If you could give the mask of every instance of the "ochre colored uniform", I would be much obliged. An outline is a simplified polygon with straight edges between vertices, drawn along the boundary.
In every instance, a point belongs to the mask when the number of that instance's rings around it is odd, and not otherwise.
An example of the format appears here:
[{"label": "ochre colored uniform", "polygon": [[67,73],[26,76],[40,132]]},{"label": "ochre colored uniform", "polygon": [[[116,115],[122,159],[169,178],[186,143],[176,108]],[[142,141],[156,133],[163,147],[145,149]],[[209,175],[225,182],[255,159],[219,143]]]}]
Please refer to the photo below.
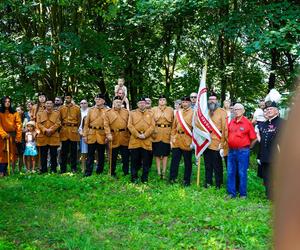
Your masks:
[{"label": "ochre colored uniform", "polygon": [[7,111],[6,110],[4,114],[0,112],[0,163],[8,163],[7,146],[7,139],[5,139],[9,133],[10,135],[9,141],[10,159],[11,161],[15,161],[17,157],[16,156],[17,150],[15,141],[20,142],[21,142],[22,136],[22,124],[21,119],[19,113],[16,112],[12,114]]},{"label": "ochre colored uniform", "polygon": [[129,117],[129,112],[126,108],[122,108],[119,110],[112,108],[105,113],[105,118],[104,125],[105,133],[107,136],[111,135],[113,139],[112,142],[112,148],[116,148],[120,146],[128,146],[129,142],[130,134],[127,128],[128,121]]},{"label": "ochre colored uniform", "polygon": [[30,120],[35,121],[36,121],[38,113],[43,112],[45,109],[45,103],[43,103],[39,105],[39,106],[38,108],[38,104],[33,105],[32,110],[30,112]]},{"label": "ochre colored uniform", "polygon": [[128,121],[129,117],[129,111],[124,108],[118,109],[112,108],[105,113],[105,119],[104,123],[105,133],[108,137],[112,136],[112,152],[111,161],[112,159],[111,168],[111,173],[113,176],[117,174],[115,172],[118,153],[120,152],[122,158],[122,162],[123,166],[122,167],[124,175],[127,175],[129,172],[129,153],[128,146],[129,142],[130,134],[127,128]]},{"label": "ochre colored uniform", "polygon": [[[128,128],[131,133],[129,144],[129,149],[142,148],[146,150],[152,150],[152,140],[151,136],[153,132],[155,127],[155,123],[152,112],[148,110],[146,110],[143,112],[138,109],[131,111],[130,114],[128,124]],[[140,133],[145,135],[145,139],[141,139],[137,137]]]},{"label": "ochre colored uniform", "polygon": [[105,138],[104,123],[105,113],[108,109],[104,107],[102,108],[93,107],[91,108],[90,108],[88,113],[85,119],[85,122],[83,132],[83,137],[86,137],[87,141],[87,144],[91,144],[96,143],[101,144],[105,144]]},{"label": "ochre colored uniform", "polygon": [[[176,116],[176,114],[174,120],[172,127],[171,138],[171,144],[172,148],[180,148],[181,150],[190,151],[192,150],[191,146],[192,142],[192,138],[185,133]],[[190,130],[192,130],[192,129],[193,109],[189,108],[186,110],[181,109],[180,112],[182,112],[182,116]]]},{"label": "ochre colored uniform", "polygon": [[[37,128],[38,128],[40,132],[37,136],[37,146],[43,146],[47,145],[54,146],[59,146],[60,144],[60,138],[59,134],[58,129],[61,125],[60,114],[59,112],[54,110],[50,112],[46,111],[40,112],[38,113],[37,118]],[[46,135],[46,129],[51,129],[52,131],[51,136]]]},{"label": "ochre colored uniform", "polygon": [[[37,146],[39,146],[40,153],[41,167],[41,172],[43,173],[47,172],[47,164],[48,152],[50,149],[50,155],[51,169],[52,173],[57,171],[57,149],[60,144],[60,138],[58,130],[61,126],[60,113],[54,110],[50,111],[46,110],[37,114],[37,127],[39,131],[37,135]],[[46,131],[50,128],[51,132],[48,135]]]},{"label": "ochre colored uniform", "polygon": [[159,107],[154,107],[152,110],[154,115],[155,125],[155,130],[153,134],[153,142],[158,142],[162,141],[162,142],[170,144],[171,130],[174,117],[174,112],[172,108],[170,107],[161,107],[157,106]]},{"label": "ochre colored uniform", "polygon": [[[192,150],[191,146],[192,142],[192,138],[188,135],[186,133],[182,127],[178,119],[176,114],[173,123],[171,135],[172,157],[170,171],[170,181],[175,182],[177,178],[178,174],[179,165],[182,154],[184,159],[184,185],[190,185],[192,170]],[[184,120],[188,128],[192,131],[193,110],[190,108],[186,109],[182,109],[175,112],[181,112]]]},{"label": "ochre colored uniform", "polygon": [[214,131],[210,133],[211,138],[211,142],[208,148],[204,151],[205,175],[205,186],[213,185],[213,174],[215,177],[215,184],[217,188],[220,188],[223,181],[223,169],[222,160],[220,154],[220,149],[226,149],[227,145],[227,137],[228,133],[226,116],[227,118],[227,113],[223,108],[218,108],[211,114],[209,111],[210,118],[214,125],[219,130],[221,134],[221,138],[218,137]]},{"label": "ochre colored uniform", "polygon": [[61,147],[61,173],[65,173],[67,169],[67,164],[69,152],[70,152],[70,158],[71,168],[73,172],[77,172],[77,145],[80,140],[80,136],[78,131],[81,121],[81,112],[79,107],[71,103],[70,104],[66,104],[60,107],[59,110],[61,116],[62,126],[60,131]]},{"label": "ochre colored uniform", "polygon": [[210,117],[212,121],[216,127],[221,133],[222,134],[221,139],[218,138],[215,133],[212,132],[211,135],[211,142],[208,148],[214,150],[218,150],[221,148],[223,148],[226,140],[226,135],[228,135],[228,128],[226,119],[227,115],[227,114],[225,110],[221,108],[217,108],[214,112],[212,116],[211,114]]},{"label": "ochre colored uniform", "polygon": [[99,174],[103,172],[104,168],[104,158],[106,138],[104,127],[105,112],[108,110],[106,107],[97,108],[96,106],[90,108],[86,117],[85,120],[83,132],[83,137],[85,138],[88,145],[88,156],[86,164],[86,170],[85,175],[88,176],[92,175],[94,159],[95,152],[97,149],[98,157],[98,165],[96,171]]},{"label": "ochre colored uniform", "polygon": [[68,104],[70,105],[64,105],[59,108],[59,112],[60,112],[62,126],[60,132],[60,137],[61,141],[71,140],[72,141],[80,141],[80,136],[78,130],[80,125],[81,119],[81,112],[79,107],[73,104]]},{"label": "ochre colored uniform", "polygon": [[[148,176],[150,164],[152,145],[152,137],[151,137],[155,127],[155,123],[152,111],[146,109],[142,112],[139,108],[130,112],[128,124],[128,128],[131,133],[129,144],[129,149],[131,149],[131,181],[136,182],[138,178],[138,171],[141,165],[142,165],[143,170],[141,178],[141,182],[148,182]],[[144,134],[144,139],[139,138],[139,134],[140,135]]]}]

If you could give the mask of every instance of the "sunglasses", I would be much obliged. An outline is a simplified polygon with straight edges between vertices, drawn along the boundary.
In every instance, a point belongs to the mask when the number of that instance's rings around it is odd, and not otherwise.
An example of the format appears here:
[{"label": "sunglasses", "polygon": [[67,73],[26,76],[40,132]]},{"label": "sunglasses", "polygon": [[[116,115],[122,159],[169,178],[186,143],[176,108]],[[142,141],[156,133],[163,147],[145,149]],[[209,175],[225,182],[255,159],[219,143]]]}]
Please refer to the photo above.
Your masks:
[{"label": "sunglasses", "polygon": [[82,102],[81,104],[80,102],[80,106],[82,104],[88,104],[86,102]]},{"label": "sunglasses", "polygon": [[197,96],[190,96],[190,98],[197,98]]}]

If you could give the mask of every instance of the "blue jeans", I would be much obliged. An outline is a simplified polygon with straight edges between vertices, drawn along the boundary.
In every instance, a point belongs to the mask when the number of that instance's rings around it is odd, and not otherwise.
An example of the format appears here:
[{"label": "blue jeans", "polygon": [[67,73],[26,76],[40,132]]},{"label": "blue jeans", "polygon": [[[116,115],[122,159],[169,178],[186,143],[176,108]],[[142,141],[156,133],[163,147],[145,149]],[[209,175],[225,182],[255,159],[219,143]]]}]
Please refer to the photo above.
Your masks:
[{"label": "blue jeans", "polygon": [[228,163],[227,172],[227,190],[230,196],[236,197],[236,172],[237,170],[239,175],[240,181],[240,185],[239,190],[240,196],[246,196],[247,194],[247,171],[249,164],[250,149],[248,148],[243,148],[239,149],[230,149],[228,155],[228,159],[227,165]]}]

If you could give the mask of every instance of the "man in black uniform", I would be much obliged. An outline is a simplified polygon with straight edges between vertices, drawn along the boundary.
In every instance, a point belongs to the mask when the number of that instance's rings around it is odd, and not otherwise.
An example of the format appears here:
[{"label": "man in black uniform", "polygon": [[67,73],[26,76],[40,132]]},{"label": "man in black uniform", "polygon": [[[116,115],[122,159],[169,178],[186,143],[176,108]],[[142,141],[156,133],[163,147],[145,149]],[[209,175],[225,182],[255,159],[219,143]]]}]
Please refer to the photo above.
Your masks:
[{"label": "man in black uniform", "polygon": [[279,111],[276,103],[270,101],[266,103],[266,108],[265,106],[266,116],[267,120],[259,126],[258,139],[260,142],[260,159],[262,167],[262,174],[266,191],[266,195],[268,199],[271,199],[271,182],[270,180],[273,160],[275,154],[280,152],[280,148],[277,142],[277,135],[280,129],[281,124],[282,120],[279,116]]}]

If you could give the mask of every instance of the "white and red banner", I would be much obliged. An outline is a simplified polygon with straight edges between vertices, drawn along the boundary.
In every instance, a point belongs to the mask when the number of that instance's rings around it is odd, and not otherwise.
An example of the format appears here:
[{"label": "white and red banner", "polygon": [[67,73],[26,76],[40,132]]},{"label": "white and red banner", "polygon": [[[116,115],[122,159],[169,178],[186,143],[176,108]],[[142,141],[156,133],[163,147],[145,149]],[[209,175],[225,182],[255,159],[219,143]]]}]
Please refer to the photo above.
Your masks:
[{"label": "white and red banner", "polygon": [[213,123],[210,119],[207,104],[207,96],[206,79],[207,65],[206,64],[202,70],[201,79],[197,97],[197,101],[194,109],[193,122],[192,124],[193,128],[193,132],[192,139],[196,157],[199,158],[206,148],[210,145],[211,139],[210,132],[214,132],[217,134],[221,133],[215,127]]},{"label": "white and red banner", "polygon": [[186,135],[187,135],[192,138],[193,134],[192,136],[192,132],[186,123],[182,115],[182,113],[179,109],[178,111],[176,110],[175,112],[177,119],[179,122]]}]

